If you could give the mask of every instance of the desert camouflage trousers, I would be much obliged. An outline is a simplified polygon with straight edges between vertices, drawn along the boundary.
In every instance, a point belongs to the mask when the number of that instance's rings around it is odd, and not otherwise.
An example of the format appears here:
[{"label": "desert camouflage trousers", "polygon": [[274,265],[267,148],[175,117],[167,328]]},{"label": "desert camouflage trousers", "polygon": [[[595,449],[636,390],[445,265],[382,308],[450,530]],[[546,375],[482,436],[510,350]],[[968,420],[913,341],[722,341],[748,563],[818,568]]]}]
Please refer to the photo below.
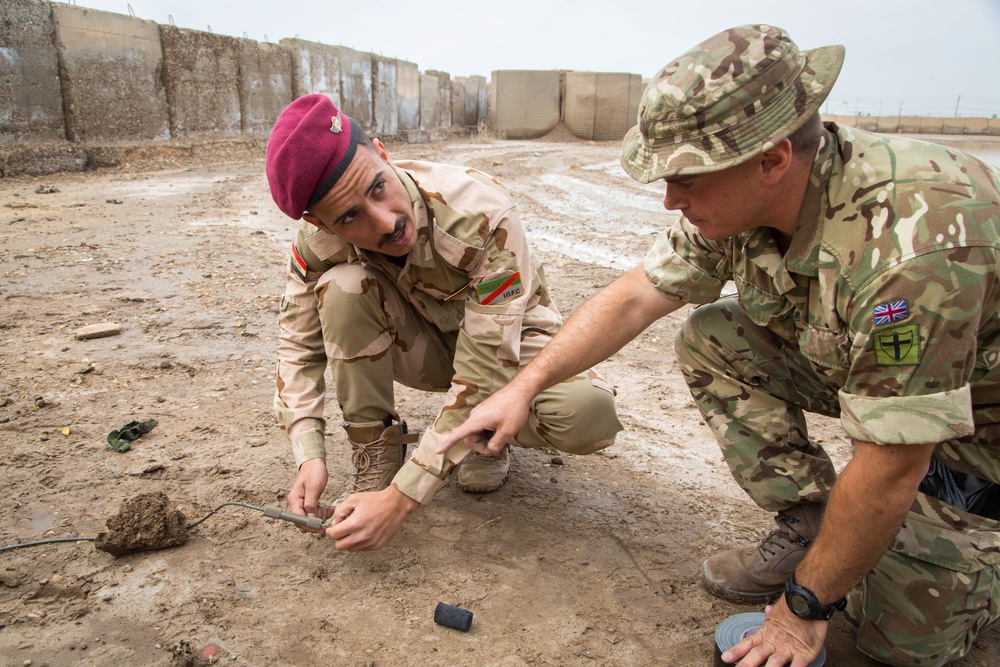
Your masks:
[{"label": "desert camouflage trousers", "polygon": [[[451,387],[458,334],[454,332],[443,332],[422,316],[384,273],[358,264],[339,264],[327,271],[317,284],[322,297],[319,310],[325,348],[334,382],[338,402],[346,422],[382,421],[389,416],[398,421],[402,419],[395,409],[393,381],[423,391],[445,392]],[[520,446],[530,448],[550,447],[572,454],[591,454],[612,444],[623,427],[618,419],[614,399],[614,387],[592,369],[575,379],[560,383],[541,393],[532,404],[528,420],[515,439]],[[521,341],[521,364],[527,364],[551,338],[546,335],[531,335]]]},{"label": "desert camouflage trousers", "polygon": [[[839,417],[837,388],[792,345],[747,318],[734,297],[694,309],[677,336],[676,353],[693,396],[722,449],[723,455],[738,484],[766,511],[779,511],[804,502],[825,502],[836,479],[835,467],[822,447],[809,440],[804,412]],[[972,514],[920,493],[890,547],[866,577],[850,592],[845,617],[857,630],[857,648],[880,661],[897,666],[937,666],[966,654],[979,632],[1000,616],[1000,522]]]}]

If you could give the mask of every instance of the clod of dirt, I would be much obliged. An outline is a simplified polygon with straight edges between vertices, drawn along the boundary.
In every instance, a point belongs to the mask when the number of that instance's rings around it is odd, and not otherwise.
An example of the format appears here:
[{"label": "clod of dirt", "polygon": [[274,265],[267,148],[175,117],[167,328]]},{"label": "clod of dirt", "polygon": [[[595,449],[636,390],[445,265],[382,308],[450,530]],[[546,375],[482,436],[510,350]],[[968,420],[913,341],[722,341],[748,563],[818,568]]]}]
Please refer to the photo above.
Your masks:
[{"label": "clod of dirt", "polygon": [[188,536],[185,517],[181,511],[173,507],[168,497],[162,492],[140,494],[123,502],[118,514],[108,519],[106,523],[108,530],[100,532],[95,539],[96,548],[117,557],[141,551],[161,549],[185,544]]}]

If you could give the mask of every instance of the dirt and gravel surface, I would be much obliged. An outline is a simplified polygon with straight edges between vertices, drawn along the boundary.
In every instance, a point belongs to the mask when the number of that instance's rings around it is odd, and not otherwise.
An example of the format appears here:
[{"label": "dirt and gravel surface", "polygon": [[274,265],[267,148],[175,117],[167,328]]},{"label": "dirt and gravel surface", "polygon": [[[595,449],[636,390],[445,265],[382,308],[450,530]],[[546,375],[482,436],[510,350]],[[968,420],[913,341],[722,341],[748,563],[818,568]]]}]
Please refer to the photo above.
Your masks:
[{"label": "dirt and gravel surface", "polygon": [[[84,540],[20,548],[0,552],[0,662],[4,665],[201,665],[296,666],[491,665],[710,665],[715,626],[732,614],[756,609],[713,599],[699,584],[700,561],[719,549],[755,540],[772,522],[750,504],[731,478],[675,367],[671,343],[684,311],[657,323],[601,367],[617,386],[624,431],[615,446],[597,455],[576,458],[549,451],[515,451],[509,482],[497,493],[475,497],[449,486],[380,552],[349,554],[243,505],[228,505],[193,528],[182,546],[115,557]],[[260,151],[157,157],[155,152],[112,170],[0,181],[0,545],[98,534],[129,498],[162,491],[192,524],[225,502],[284,506],[294,462],[271,413],[277,308],[286,256],[295,228],[269,201]],[[558,133],[538,141],[459,140],[425,145],[390,145],[392,155],[472,165],[494,175],[510,188],[565,314],[640,260],[655,233],[674,218],[661,209],[661,191],[629,180],[617,164],[618,143],[580,143]],[[334,406],[328,407],[331,484],[326,500],[337,497],[347,472],[347,448]],[[400,413],[418,430],[432,420],[440,397],[399,389]],[[828,665],[874,665],[856,651],[843,620],[832,623]],[[957,666],[984,667],[1000,663],[1000,635],[994,627]],[[472,631],[463,634],[432,622],[438,601],[473,611]],[[108,446],[107,434],[129,422],[151,420],[158,424],[120,453]],[[815,420],[814,432],[842,466],[850,446],[831,420]],[[103,323],[121,328],[114,336],[79,339],[80,328]]]}]

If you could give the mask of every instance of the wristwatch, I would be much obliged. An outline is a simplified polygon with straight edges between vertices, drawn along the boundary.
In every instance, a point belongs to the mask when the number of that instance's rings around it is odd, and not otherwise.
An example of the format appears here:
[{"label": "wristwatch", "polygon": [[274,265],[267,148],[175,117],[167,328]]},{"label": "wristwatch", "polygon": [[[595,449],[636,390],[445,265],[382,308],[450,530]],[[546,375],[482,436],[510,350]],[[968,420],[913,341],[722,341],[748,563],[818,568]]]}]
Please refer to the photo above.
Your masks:
[{"label": "wristwatch", "polygon": [[784,596],[788,607],[795,616],[807,620],[829,620],[835,612],[844,610],[846,606],[846,597],[841,599],[829,605],[822,605],[812,591],[796,582],[794,571],[786,583]]}]

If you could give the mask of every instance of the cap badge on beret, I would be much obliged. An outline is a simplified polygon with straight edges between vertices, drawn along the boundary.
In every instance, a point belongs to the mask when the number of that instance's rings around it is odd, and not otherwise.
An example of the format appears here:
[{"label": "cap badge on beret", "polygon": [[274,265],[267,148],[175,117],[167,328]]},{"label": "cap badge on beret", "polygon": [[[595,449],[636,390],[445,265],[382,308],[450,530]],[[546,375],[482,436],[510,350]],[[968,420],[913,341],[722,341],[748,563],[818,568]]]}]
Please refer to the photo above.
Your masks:
[{"label": "cap badge on beret", "polygon": [[265,168],[272,197],[280,210],[293,219],[298,219],[329,192],[352,163],[359,143],[364,143],[365,135],[360,126],[338,108],[326,94],[309,94],[296,99],[283,110],[272,129],[267,145]]}]

